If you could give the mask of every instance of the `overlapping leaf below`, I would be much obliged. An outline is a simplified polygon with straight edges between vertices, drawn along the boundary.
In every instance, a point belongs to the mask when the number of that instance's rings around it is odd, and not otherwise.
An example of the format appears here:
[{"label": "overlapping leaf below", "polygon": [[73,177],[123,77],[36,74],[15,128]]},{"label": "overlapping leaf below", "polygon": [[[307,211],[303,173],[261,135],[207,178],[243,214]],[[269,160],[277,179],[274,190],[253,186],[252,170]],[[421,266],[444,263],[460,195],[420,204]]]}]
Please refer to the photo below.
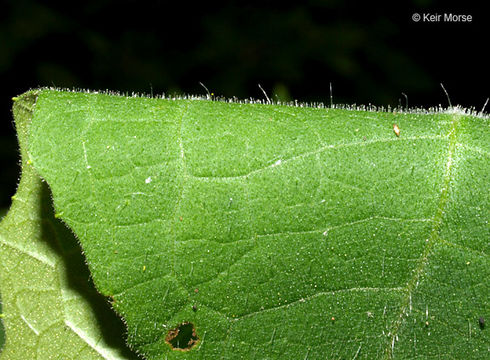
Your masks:
[{"label": "overlapping leaf below", "polygon": [[5,345],[0,351],[0,358],[8,360],[43,359],[103,359],[120,360],[137,358],[125,345],[122,338],[124,331],[123,324],[107,305],[106,301],[90,285],[88,272],[74,235],[54,216],[48,186],[43,183],[27,159],[27,138],[36,92],[24,94],[15,104],[14,111],[22,158],[22,175],[18,190],[12,201],[12,206],[0,225],[0,289],[2,293],[2,306],[0,313],[5,326]]}]

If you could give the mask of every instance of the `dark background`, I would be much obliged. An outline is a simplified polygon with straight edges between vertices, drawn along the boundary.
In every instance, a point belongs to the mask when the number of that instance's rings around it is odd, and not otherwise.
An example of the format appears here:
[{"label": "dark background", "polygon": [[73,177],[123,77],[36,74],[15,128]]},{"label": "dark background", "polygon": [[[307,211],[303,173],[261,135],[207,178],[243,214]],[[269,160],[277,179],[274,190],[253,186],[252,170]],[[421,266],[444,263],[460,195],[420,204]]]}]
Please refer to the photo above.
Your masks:
[{"label": "dark background", "polygon": [[[31,88],[45,86],[137,92],[160,94],[206,94],[199,82],[204,83],[210,91],[219,96],[245,98],[263,98],[259,83],[273,99],[329,102],[329,82],[333,84],[334,103],[388,105],[406,104],[402,92],[407,94],[410,106],[430,107],[440,105],[447,106],[447,100],[439,84],[444,83],[453,103],[480,110],[488,96],[488,56],[482,55],[489,38],[489,15],[483,10],[484,2],[478,7],[470,1],[451,2],[430,0],[394,1],[388,3],[341,1],[298,1],[294,4],[268,1],[219,4],[215,1],[183,2],[178,5],[162,1],[125,1],[41,2],[16,0],[0,2],[0,168],[0,208],[8,208],[18,180],[19,173],[17,145],[11,115],[11,98]],[[472,23],[415,23],[411,18],[414,12],[470,14],[474,17]]]}]

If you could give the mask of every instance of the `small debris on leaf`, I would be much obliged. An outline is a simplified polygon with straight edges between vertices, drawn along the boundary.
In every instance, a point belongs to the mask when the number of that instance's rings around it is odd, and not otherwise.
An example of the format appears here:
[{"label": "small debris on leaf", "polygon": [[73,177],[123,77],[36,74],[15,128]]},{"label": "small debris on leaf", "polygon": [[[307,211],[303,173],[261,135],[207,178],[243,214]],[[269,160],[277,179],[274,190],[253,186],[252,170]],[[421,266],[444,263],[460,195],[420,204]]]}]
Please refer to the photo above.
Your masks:
[{"label": "small debris on leaf", "polygon": [[397,137],[401,136],[400,135],[400,130],[397,124],[393,124],[393,130]]}]

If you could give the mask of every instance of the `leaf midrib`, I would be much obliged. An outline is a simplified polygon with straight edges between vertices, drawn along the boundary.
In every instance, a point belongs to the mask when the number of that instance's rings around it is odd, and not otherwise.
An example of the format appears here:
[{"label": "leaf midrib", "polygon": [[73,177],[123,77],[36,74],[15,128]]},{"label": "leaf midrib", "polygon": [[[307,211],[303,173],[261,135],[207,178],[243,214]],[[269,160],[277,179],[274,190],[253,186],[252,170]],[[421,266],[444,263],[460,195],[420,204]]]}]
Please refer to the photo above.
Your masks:
[{"label": "leaf midrib", "polygon": [[417,266],[413,272],[413,276],[409,280],[405,288],[406,295],[402,302],[399,314],[389,334],[391,335],[390,340],[385,350],[385,359],[392,359],[393,357],[395,344],[398,339],[398,333],[405,318],[408,315],[407,310],[411,305],[411,298],[412,292],[418,287],[420,278],[423,274],[428,264],[428,258],[434,245],[440,240],[439,235],[440,229],[443,221],[444,211],[449,200],[449,190],[452,174],[453,157],[457,142],[457,131],[461,116],[454,115],[452,121],[452,128],[447,136],[449,140],[447,160],[445,164],[445,170],[443,178],[443,184],[437,208],[433,220],[433,225],[423,251],[417,263]]}]

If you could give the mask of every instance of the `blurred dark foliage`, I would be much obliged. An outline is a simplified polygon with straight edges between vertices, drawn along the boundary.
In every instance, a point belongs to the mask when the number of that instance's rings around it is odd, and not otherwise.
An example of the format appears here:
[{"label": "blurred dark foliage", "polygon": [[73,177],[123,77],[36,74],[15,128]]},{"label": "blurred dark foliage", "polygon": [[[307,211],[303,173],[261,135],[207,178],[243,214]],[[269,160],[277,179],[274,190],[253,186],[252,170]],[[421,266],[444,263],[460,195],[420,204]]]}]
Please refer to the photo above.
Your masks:
[{"label": "blurred dark foliage", "polygon": [[[489,17],[483,2],[474,6],[468,0],[453,4],[447,1],[415,0],[402,2],[298,1],[294,4],[268,1],[252,2],[202,2],[124,1],[45,2],[16,0],[0,2],[0,77],[1,83],[0,208],[8,207],[16,186],[19,171],[17,147],[11,112],[11,98],[33,87],[52,86],[72,88],[99,89],[160,94],[205,94],[200,81],[215,95],[262,98],[258,83],[275,99],[329,102],[329,82],[333,84],[333,103],[389,105],[406,104],[402,92],[408,95],[409,105],[427,107],[448,104],[439,84],[443,82],[454,104],[481,109],[488,95],[488,59],[481,51],[487,41]],[[413,12],[450,12],[473,15],[472,23],[414,23],[411,18]]]}]

